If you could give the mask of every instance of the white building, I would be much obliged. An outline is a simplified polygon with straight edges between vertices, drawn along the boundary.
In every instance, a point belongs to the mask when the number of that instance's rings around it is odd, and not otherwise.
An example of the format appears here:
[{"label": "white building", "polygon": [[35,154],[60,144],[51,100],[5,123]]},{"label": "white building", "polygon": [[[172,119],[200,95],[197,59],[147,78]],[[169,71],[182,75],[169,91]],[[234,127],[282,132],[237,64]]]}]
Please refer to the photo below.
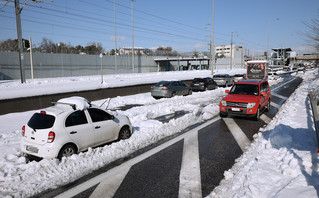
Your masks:
[{"label": "white building", "polygon": [[[131,55],[132,53],[132,47],[120,47],[119,52],[122,55]],[[144,55],[145,53],[145,48],[139,47],[134,47],[134,54],[137,55]]]},{"label": "white building", "polygon": [[[218,46],[215,46],[215,48],[216,56],[221,58],[226,57],[231,57],[231,45],[222,45]],[[233,46],[232,53],[232,55],[233,59],[236,55],[236,54],[241,53],[243,52],[243,48],[242,46],[232,45]]]}]

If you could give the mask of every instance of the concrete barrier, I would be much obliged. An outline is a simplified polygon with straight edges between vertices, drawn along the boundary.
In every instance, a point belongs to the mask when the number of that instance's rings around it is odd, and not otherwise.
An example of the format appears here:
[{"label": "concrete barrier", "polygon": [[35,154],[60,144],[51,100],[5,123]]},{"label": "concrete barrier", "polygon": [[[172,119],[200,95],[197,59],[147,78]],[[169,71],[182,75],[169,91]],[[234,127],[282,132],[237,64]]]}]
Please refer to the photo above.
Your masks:
[{"label": "concrete barrier", "polygon": [[[156,83],[151,84],[146,84],[130,86],[122,87],[110,88],[91,90],[76,92],[63,93],[48,95],[35,96],[29,97],[25,97],[12,99],[0,100],[0,115],[8,114],[9,113],[22,112],[26,111],[39,109],[51,106],[51,103],[63,98],[74,96],[80,96],[85,98],[91,101],[98,100],[120,96],[132,95],[134,94],[150,92],[150,87]],[[189,85],[191,80],[182,81]]]}]

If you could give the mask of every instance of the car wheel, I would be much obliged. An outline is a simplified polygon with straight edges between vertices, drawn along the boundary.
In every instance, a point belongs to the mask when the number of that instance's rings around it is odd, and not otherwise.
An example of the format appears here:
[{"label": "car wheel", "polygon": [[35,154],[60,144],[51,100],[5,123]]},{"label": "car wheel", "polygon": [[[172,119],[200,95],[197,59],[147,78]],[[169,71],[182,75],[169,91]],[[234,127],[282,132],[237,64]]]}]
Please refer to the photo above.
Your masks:
[{"label": "car wheel", "polygon": [[60,160],[64,157],[69,157],[74,154],[76,154],[76,149],[73,145],[69,144],[64,146],[63,146],[58,155],[58,159]]},{"label": "car wheel", "polygon": [[221,113],[220,111],[220,117],[223,118],[227,117],[227,114],[225,113]]},{"label": "car wheel", "polygon": [[226,82],[225,85],[225,87],[228,87],[228,82]]},{"label": "car wheel", "polygon": [[205,86],[204,91],[207,91],[208,89],[208,87],[206,87]]},{"label": "car wheel", "polygon": [[270,112],[270,100],[268,100],[267,107],[266,106],[268,112],[269,110]]},{"label": "car wheel", "polygon": [[189,90],[188,93],[188,95],[192,95],[192,90]]},{"label": "car wheel", "polygon": [[118,140],[122,140],[127,139],[131,136],[131,132],[129,127],[125,126],[123,127],[122,127],[119,133],[119,135]]},{"label": "car wheel", "polygon": [[257,121],[259,120],[260,116],[260,107],[258,107],[257,111],[254,117],[254,120]]},{"label": "car wheel", "polygon": [[174,91],[171,96],[172,97],[174,97],[176,94]]}]

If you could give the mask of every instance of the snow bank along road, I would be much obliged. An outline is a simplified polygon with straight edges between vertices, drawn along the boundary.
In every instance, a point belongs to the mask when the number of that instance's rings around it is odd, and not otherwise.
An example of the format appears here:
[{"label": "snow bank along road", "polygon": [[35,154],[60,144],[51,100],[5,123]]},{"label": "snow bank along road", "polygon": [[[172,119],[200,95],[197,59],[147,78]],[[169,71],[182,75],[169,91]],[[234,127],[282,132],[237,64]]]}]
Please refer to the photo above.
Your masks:
[{"label": "snow bank along road", "polygon": [[[254,139],[254,134],[262,127],[268,124],[278,111],[281,106],[294,91],[303,80],[300,78],[289,77],[287,74],[284,81],[276,85],[272,86],[272,99],[270,111],[263,113],[259,121],[253,121],[249,119],[232,117],[220,119],[215,108],[218,108],[218,104],[223,95],[221,94],[213,100],[203,101],[197,101],[193,98],[192,102],[201,105],[195,114],[196,119],[208,112],[206,108],[215,112],[214,118],[190,130],[186,130],[181,134],[172,138],[164,143],[157,146],[139,155],[133,157],[129,157],[119,164],[114,164],[92,174],[82,178],[66,186],[58,188],[54,191],[40,195],[43,197],[70,197],[74,196],[79,197],[203,197],[208,195],[219,183],[224,177],[223,173],[232,167],[236,160],[247,148]],[[167,124],[164,128],[171,124],[178,122],[179,118],[190,116],[189,114],[193,114],[186,104],[185,110],[182,111],[178,109],[165,115],[157,116],[149,113],[146,120],[153,119]],[[166,105],[172,105],[170,101],[178,98],[158,100],[156,104],[145,104],[142,106],[135,104],[127,104],[124,113],[129,114],[129,111],[134,108],[150,108],[150,106],[155,106],[159,103],[169,103]]]}]

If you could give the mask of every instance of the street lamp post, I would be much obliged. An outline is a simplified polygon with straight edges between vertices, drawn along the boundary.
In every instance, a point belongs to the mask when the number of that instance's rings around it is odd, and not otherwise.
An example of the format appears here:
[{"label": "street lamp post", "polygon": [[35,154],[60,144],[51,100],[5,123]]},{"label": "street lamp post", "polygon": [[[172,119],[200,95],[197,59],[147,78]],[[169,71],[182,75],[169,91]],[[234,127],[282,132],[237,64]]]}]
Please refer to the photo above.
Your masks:
[{"label": "street lamp post", "polygon": [[[267,50],[266,59],[268,62],[269,57],[268,59],[269,55],[269,41],[270,27],[270,20],[268,20],[268,28],[267,43]],[[278,21],[280,19],[278,18],[274,19]]]},{"label": "street lamp post", "polygon": [[214,10],[214,0],[213,1],[213,14],[212,29],[212,33],[211,48],[211,65],[210,63],[211,67],[211,73],[213,76],[213,68],[214,64],[213,63],[215,60],[215,52],[214,54],[215,49],[214,44],[214,13],[215,15]]}]

